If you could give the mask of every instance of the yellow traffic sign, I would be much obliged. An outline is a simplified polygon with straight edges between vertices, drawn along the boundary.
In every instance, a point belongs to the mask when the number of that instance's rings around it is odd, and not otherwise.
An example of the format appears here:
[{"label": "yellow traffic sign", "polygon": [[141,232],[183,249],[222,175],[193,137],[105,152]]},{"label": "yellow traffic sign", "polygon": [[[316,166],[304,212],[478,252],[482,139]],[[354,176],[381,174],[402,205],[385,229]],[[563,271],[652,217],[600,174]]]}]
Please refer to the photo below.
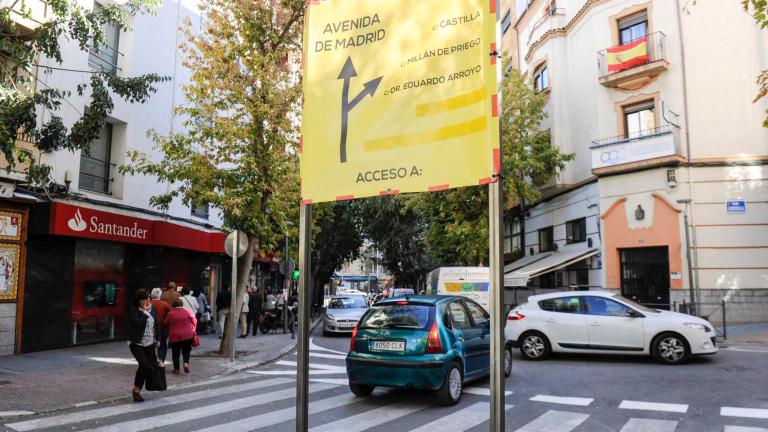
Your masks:
[{"label": "yellow traffic sign", "polygon": [[496,17],[495,0],[422,0],[417,2],[400,0],[311,0],[308,7],[304,41],[304,99],[300,165],[303,203],[312,203],[409,192],[433,191],[493,182],[499,171],[499,154],[495,27]]}]

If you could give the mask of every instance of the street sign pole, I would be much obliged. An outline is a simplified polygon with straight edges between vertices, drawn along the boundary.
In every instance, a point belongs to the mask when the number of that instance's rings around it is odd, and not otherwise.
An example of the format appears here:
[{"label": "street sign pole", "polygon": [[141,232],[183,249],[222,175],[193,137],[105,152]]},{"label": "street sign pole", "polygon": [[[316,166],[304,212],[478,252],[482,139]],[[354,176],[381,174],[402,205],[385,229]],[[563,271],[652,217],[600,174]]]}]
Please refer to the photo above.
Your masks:
[{"label": "street sign pole", "polygon": [[491,404],[490,409],[491,431],[505,431],[505,387],[504,364],[504,335],[503,331],[505,322],[503,302],[504,279],[503,272],[502,225],[503,221],[503,179],[500,175],[495,182],[489,184],[489,196],[490,270],[490,309],[491,347],[490,382]]},{"label": "street sign pole", "polygon": [[229,329],[229,350],[230,362],[235,362],[235,337],[237,306],[237,285],[238,287],[237,268],[238,258],[240,251],[240,233],[239,230],[235,232],[234,251],[232,255],[232,278],[231,296],[228,331]]},{"label": "street sign pole", "polygon": [[289,269],[288,242],[288,234],[286,231],[285,235],[284,264],[284,278],[283,307],[283,334],[286,334],[287,330],[287,315],[288,293]]},{"label": "street sign pole", "polygon": [[296,432],[308,432],[308,398],[309,382],[308,378],[309,360],[309,346],[311,287],[311,241],[312,211],[311,204],[301,204],[300,209],[300,215],[299,228],[300,232],[299,247],[299,293],[298,316],[297,367],[296,396]]}]

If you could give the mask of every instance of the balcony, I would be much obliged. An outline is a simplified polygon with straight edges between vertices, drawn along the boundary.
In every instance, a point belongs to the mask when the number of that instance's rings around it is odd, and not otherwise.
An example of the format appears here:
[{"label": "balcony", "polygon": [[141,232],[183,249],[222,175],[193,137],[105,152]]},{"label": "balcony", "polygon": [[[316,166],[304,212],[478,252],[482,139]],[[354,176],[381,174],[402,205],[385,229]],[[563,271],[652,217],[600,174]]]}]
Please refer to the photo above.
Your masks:
[{"label": "balcony", "polygon": [[601,85],[611,88],[620,88],[626,90],[634,90],[644,86],[669,68],[669,64],[666,59],[665,46],[665,34],[661,32],[656,32],[625,44],[608,48],[598,52],[599,81]]},{"label": "balcony", "polygon": [[44,23],[48,21],[53,15],[51,7],[48,1],[42,0],[0,0],[0,7],[7,8],[11,11],[11,20],[18,25],[30,31],[35,31]]},{"label": "balcony", "polygon": [[590,147],[592,154],[592,174],[599,175],[657,166],[672,165],[684,161],[684,157],[680,151],[678,129],[666,124],[665,126],[643,131],[632,137],[620,136],[594,141]]}]

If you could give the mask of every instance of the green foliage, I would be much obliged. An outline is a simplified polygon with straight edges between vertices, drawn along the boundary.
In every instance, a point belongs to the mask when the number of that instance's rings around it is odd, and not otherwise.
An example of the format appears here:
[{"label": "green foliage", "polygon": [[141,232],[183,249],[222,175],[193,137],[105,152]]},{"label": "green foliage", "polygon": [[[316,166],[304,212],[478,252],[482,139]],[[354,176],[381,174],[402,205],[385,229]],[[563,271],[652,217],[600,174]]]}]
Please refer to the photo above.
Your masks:
[{"label": "green foliage", "polygon": [[[156,90],[156,84],[169,80],[156,74],[148,74],[136,77],[125,77],[108,72],[91,70],[83,71],[61,70],[74,81],[84,74],[90,75],[89,80],[77,84],[77,93],[82,96],[89,93],[88,109],[70,128],[66,127],[57,112],[70,95],[69,91],[52,88],[37,88],[38,80],[34,72],[39,58],[46,57],[54,60],[61,65],[63,61],[60,42],[64,40],[75,41],[84,53],[92,47],[106,46],[103,26],[110,24],[127,31],[130,17],[137,14],[154,13],[161,0],[131,0],[120,6],[112,5],[96,10],[85,9],[75,0],[49,0],[50,18],[33,32],[13,22],[15,16],[27,19],[32,18],[32,9],[16,0],[0,7],[0,151],[8,164],[8,172],[19,162],[30,162],[26,177],[34,185],[43,185],[49,181],[50,168],[41,167],[28,153],[20,151],[16,146],[17,133],[26,136],[42,151],[69,150],[88,150],[89,143],[96,138],[114,107],[112,93],[131,103],[145,103]],[[39,125],[36,113],[41,108],[48,112],[47,121]],[[53,68],[43,68],[45,74]]]},{"label": "green foliage", "polygon": [[[742,0],[742,5],[745,11],[753,17],[757,25],[762,29],[768,28],[768,0]],[[768,70],[763,70],[756,79],[756,83],[758,86],[758,92],[753,102],[757,102],[762,99],[768,96]],[[763,126],[768,128],[768,117],[767,115],[763,122]]]},{"label": "green foliage", "polygon": [[322,203],[313,205],[313,236],[312,259],[312,278],[315,291],[313,297],[316,304],[322,304],[322,287],[331,280],[334,273],[341,268],[344,263],[355,260],[358,256],[363,243],[359,221],[359,211],[364,202],[354,201]]}]

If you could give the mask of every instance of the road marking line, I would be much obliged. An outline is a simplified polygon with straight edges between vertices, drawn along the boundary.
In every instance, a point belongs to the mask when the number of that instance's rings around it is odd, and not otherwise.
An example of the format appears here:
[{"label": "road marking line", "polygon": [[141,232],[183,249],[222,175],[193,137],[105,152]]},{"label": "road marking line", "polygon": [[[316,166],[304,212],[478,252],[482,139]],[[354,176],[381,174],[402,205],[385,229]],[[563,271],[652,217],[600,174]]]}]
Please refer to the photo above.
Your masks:
[{"label": "road marking line", "polygon": [[686,413],[689,405],[683,404],[660,403],[637,401],[633,401],[623,400],[619,406],[620,409],[627,409],[665,412]]},{"label": "road marking line", "polygon": [[545,413],[516,431],[517,432],[570,432],[589,418],[589,414],[551,410]]},{"label": "road marking line", "polygon": [[743,408],[737,407],[721,407],[720,415],[723,416],[738,417],[751,418],[764,419],[768,419],[768,409]]},{"label": "road marking line", "polygon": [[[344,355],[330,354],[314,352],[309,352],[310,357],[326,358],[333,359],[337,359],[346,360],[346,354]],[[297,355],[296,351],[293,355]]]},{"label": "road marking line", "polygon": [[[308,367],[313,368],[327,370],[334,370],[346,372],[346,366],[340,366],[320,364],[310,363]],[[275,364],[284,366],[288,366],[297,367],[297,362],[280,360],[280,361],[275,362]]]},{"label": "road marking line", "polygon": [[282,384],[293,383],[293,379],[275,378],[261,381],[251,381],[244,384],[222,387],[191,393],[180,394],[162,398],[148,400],[140,404],[125,404],[81,411],[9,424],[5,425],[14,430],[21,432],[82,422],[95,419],[99,419],[129,413],[134,413],[160,407],[166,407],[174,404],[185,403],[209,398],[213,398],[239,392],[252,390]]},{"label": "road marking line", "polygon": [[[295,398],[295,388],[287,388],[280,390],[256,395],[234,400],[202,406],[184,410],[179,410],[160,414],[153,416],[143,416],[139,419],[106,425],[91,429],[87,429],[88,432],[137,432],[174,425],[180,423],[249,408],[270,403],[275,401]],[[309,393],[331,389],[337,386],[325,384],[318,384],[309,388]]]},{"label": "road marking line", "polygon": [[[438,429],[441,432],[462,432],[470,429],[484,422],[489,420],[489,410],[490,404],[487,402],[478,402],[460,410],[420,427],[412,430],[411,432],[433,432]],[[511,405],[506,405],[507,410],[513,407]]]},{"label": "road marking line", "polygon": [[646,419],[638,418],[631,418],[619,432],[673,432],[677,429],[678,421],[668,420]]},{"label": "road marking line", "polygon": [[342,355],[346,356],[347,353],[333,350],[315,344],[314,342],[314,338],[310,338],[309,345],[310,352],[311,351],[323,351],[335,354]]},{"label": "road marking line", "polygon": [[416,405],[412,402],[408,402],[382,406],[374,409],[365,411],[361,413],[312,428],[310,432],[335,432],[339,431],[350,432],[358,432],[400,419],[400,418],[424,409],[425,405]]},{"label": "road marking line", "polygon": [[[488,388],[471,386],[469,387],[465,387],[463,390],[464,393],[483,396],[490,396],[490,389]],[[510,391],[505,391],[505,395],[510,395],[514,392]]]},{"label": "road marking line", "polygon": [[759,427],[754,427],[734,426],[726,425],[724,428],[724,432],[768,432],[768,429]]},{"label": "road marking line", "polygon": [[24,416],[36,414],[32,411],[18,410],[16,411],[0,411],[0,417],[1,417]]},{"label": "road marking line", "polygon": [[313,382],[323,383],[337,385],[342,386],[346,386],[349,384],[348,379],[344,378],[345,379],[323,378],[310,378],[310,381]]},{"label": "road marking line", "polygon": [[544,395],[538,395],[530,398],[531,401],[551,403],[557,404],[579,406],[588,406],[592,403],[594,399],[590,398],[568,397],[564,397]]},{"label": "road marking line", "polygon": [[[295,419],[296,411],[295,407],[290,407],[242,419],[229,423],[209,427],[195,432],[241,432],[250,431],[256,428],[262,428],[289,421]],[[317,401],[311,401],[308,410],[310,415],[324,411],[340,407],[362,401],[351,394],[345,394],[328,398]]]},{"label": "road marking line", "polygon": [[[245,372],[247,373],[256,375],[269,376],[294,376],[297,374],[296,370],[289,370],[267,371],[259,371],[249,370]],[[309,369],[309,375],[331,375],[346,374],[346,371]]]}]

